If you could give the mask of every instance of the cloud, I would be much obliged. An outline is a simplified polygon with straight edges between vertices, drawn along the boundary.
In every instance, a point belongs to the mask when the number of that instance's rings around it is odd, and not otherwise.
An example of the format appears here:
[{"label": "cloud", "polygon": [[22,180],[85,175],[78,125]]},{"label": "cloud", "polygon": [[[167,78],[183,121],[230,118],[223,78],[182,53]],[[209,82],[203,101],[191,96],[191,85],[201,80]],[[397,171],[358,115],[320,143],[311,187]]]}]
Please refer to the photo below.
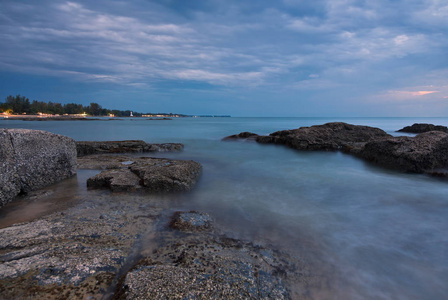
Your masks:
[{"label": "cloud", "polygon": [[[179,89],[194,91],[196,85],[202,94],[205,86],[213,91],[218,88],[236,93],[246,93],[245,87],[253,92],[253,97],[275,93],[276,101],[292,102],[298,90],[314,98],[342,100],[352,96],[369,102],[372,97],[398,98],[443,97],[447,95],[443,86],[448,85],[446,73],[442,67],[446,65],[448,5],[442,1],[433,0],[417,1],[371,1],[337,0],[300,1],[296,0],[270,1],[264,0],[248,2],[229,0],[196,1],[192,3],[177,0],[163,1],[88,1],[84,0],[62,1],[43,0],[38,2],[3,0],[0,15],[0,71],[5,72],[62,77],[74,82],[114,84],[117,90],[122,86],[149,90],[176,96]],[[166,90],[166,86],[178,86],[176,90]],[[362,106],[363,100],[356,104]]]}]

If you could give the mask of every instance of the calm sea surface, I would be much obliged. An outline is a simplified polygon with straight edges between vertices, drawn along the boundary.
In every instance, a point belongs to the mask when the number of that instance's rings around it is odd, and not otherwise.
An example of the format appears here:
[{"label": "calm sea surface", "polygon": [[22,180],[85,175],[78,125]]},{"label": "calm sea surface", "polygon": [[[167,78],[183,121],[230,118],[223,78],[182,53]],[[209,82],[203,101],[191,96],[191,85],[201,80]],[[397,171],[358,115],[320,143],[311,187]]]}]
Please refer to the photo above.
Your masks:
[{"label": "calm sea surface", "polygon": [[[446,299],[448,292],[448,183],[422,175],[404,174],[376,167],[348,155],[330,152],[302,152],[275,145],[261,145],[249,142],[222,142],[220,138],[244,131],[266,134],[276,131],[337,121],[378,127],[394,135],[399,135],[393,131],[414,123],[429,123],[448,126],[448,118],[187,118],[159,121],[134,118],[114,121],[81,121],[47,122],[0,120],[0,128],[23,128],[44,130],[69,136],[77,140],[111,140],[140,139],[150,143],[179,142],[186,144],[182,153],[159,153],[159,157],[196,160],[203,165],[203,174],[196,188],[174,204],[173,209],[194,209],[210,213],[218,223],[238,237],[273,244],[305,257],[317,259],[334,271],[334,278],[330,278],[331,289],[316,292],[316,298],[329,299]],[[92,171],[79,171],[78,178],[61,183],[61,189],[70,190],[70,194],[86,194],[85,181]]]}]

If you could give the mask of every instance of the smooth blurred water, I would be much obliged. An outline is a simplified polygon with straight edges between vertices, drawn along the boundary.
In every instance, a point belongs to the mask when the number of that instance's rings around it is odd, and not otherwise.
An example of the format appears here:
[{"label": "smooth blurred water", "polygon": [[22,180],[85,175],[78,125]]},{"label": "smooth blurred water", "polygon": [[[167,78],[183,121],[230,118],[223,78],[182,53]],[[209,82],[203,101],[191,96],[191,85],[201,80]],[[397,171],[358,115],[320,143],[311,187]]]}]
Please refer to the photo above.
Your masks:
[{"label": "smooth blurred water", "polygon": [[396,135],[395,130],[414,123],[429,123],[448,126],[448,118],[205,118],[187,118],[159,121],[140,119],[128,119],[120,121],[79,121],[47,122],[0,120],[0,127],[38,129],[66,135],[78,140],[108,140],[141,139],[147,142],[181,142],[185,144],[184,153],[158,153],[159,157],[196,160],[203,164],[203,174],[196,188],[174,204],[173,209],[195,209],[208,212],[224,227],[229,229],[238,237],[275,244],[281,248],[289,249],[304,257],[317,259],[336,268],[328,290],[315,291],[318,299],[445,299],[448,292],[448,182],[421,175],[404,174],[375,167],[351,156],[335,152],[304,152],[274,145],[262,145],[250,142],[221,142],[222,137],[244,131],[266,134],[276,131],[326,123],[332,121],[343,121],[352,124],[374,126]]}]

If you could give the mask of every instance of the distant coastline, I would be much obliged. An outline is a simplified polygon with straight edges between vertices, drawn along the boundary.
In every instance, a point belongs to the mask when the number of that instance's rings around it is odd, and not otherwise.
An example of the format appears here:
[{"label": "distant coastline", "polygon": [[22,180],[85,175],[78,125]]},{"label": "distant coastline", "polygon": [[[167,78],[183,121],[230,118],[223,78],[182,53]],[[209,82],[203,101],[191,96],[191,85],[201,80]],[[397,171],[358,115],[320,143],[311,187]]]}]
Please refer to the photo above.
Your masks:
[{"label": "distant coastline", "polygon": [[87,107],[81,104],[71,103],[63,104],[55,102],[47,102],[35,100],[31,101],[26,97],[19,95],[14,96],[10,95],[6,98],[4,103],[0,103],[0,118],[3,117],[5,119],[13,118],[17,120],[92,120],[91,118],[87,119],[86,117],[118,117],[123,118],[127,117],[164,118],[195,117],[230,117],[230,115],[189,115],[174,113],[144,113],[127,110],[108,109],[103,107],[97,103],[92,102]]},{"label": "distant coastline", "polygon": [[11,120],[34,121],[108,121],[128,119],[128,118],[150,120],[171,120],[174,118],[195,118],[210,117],[215,118],[232,117],[229,115],[165,115],[152,115],[130,116],[122,116],[118,117],[112,116],[99,116],[77,115],[51,115],[47,114],[43,115],[18,115],[1,113],[0,116],[0,120]]}]

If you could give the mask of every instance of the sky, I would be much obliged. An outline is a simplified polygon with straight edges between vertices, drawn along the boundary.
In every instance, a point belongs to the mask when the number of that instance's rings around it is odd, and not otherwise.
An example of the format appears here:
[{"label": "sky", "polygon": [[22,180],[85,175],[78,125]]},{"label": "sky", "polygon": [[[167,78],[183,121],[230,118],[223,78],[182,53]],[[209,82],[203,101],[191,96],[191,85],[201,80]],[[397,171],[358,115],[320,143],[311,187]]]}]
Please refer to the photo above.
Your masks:
[{"label": "sky", "polygon": [[140,0],[118,1],[0,0],[0,102],[10,95],[23,95],[32,100],[88,104],[94,101],[106,108],[147,112],[167,112],[190,114],[229,114],[233,116],[334,117],[448,117],[448,1],[444,0],[256,0]]}]

